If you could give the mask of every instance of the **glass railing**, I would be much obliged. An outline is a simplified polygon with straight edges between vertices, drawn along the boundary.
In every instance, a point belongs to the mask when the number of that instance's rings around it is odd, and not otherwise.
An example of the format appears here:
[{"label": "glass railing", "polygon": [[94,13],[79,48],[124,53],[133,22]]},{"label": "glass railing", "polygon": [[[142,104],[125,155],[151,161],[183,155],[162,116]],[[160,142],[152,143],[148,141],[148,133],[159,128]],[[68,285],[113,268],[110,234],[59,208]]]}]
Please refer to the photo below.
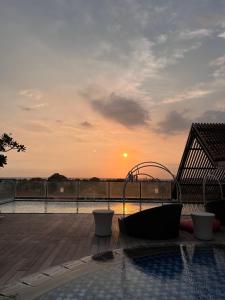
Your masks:
[{"label": "glass railing", "polygon": [[15,181],[13,180],[0,180],[0,203],[4,203],[10,201],[12,201],[15,197]]},{"label": "glass railing", "polygon": [[15,183],[15,197],[23,197],[42,198],[46,197],[46,182],[36,181],[17,180]]},{"label": "glass railing", "polygon": [[[55,199],[59,200],[64,199],[70,200],[99,201],[103,201],[106,199],[114,201],[121,201],[123,197],[124,182],[112,181],[105,181],[71,180],[60,182],[56,182],[44,180],[37,181],[25,179],[15,180],[2,180],[0,182],[0,201],[18,199],[40,199]],[[138,182],[128,182],[126,187],[125,194],[126,201],[131,201],[143,199],[150,200],[161,200],[165,201],[171,199],[171,181],[161,181],[157,182],[147,181],[140,181]]]}]

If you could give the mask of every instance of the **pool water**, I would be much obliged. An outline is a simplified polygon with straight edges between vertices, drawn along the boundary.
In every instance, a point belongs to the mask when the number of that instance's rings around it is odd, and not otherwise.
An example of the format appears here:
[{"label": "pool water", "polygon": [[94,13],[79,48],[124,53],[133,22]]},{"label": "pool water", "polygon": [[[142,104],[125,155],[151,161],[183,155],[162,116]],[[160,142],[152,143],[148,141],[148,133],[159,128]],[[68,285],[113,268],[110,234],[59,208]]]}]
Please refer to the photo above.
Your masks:
[{"label": "pool water", "polygon": [[219,300],[225,299],[225,245],[211,245],[203,246],[187,245],[189,246],[181,245],[183,246],[164,247],[134,250],[125,250],[120,256],[113,253],[103,258],[98,267],[89,272],[70,280],[70,281],[50,290],[35,298],[39,300],[86,299],[156,299],[162,300],[166,299],[180,299],[184,300],[197,299],[214,299]]},{"label": "pool water", "polygon": [[[0,213],[91,213],[95,209],[110,209],[114,210],[115,214],[123,214],[123,202],[112,202],[102,201],[98,202],[72,201],[68,202],[64,201],[36,201],[27,200],[25,201],[14,201],[6,203],[0,205]],[[189,214],[194,211],[199,210],[204,210],[203,205],[194,205],[189,204],[183,205],[182,214]],[[125,209],[125,214],[131,214],[140,211],[140,203],[130,203],[126,202]],[[162,203],[144,203],[144,201],[141,205],[142,210],[155,207],[156,206],[162,205]]]}]

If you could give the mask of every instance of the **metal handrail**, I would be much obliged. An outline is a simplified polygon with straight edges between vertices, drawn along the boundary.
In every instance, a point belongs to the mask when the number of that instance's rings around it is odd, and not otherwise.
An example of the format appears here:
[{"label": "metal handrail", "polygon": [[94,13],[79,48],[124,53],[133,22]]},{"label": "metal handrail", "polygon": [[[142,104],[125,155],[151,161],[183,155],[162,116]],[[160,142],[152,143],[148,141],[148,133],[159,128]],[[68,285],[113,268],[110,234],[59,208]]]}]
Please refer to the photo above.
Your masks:
[{"label": "metal handrail", "polygon": [[178,202],[181,202],[182,199],[181,188],[176,178],[173,174],[167,167],[160,163],[152,161],[146,161],[148,162],[144,162],[137,164],[128,172],[126,177],[124,181],[123,194],[123,199],[122,197],[123,203],[123,215],[125,215],[125,200],[126,196],[125,194],[128,181],[129,183],[136,175],[140,175],[143,174],[139,172],[140,170],[144,168],[151,167],[158,168],[163,170],[170,174],[174,181],[176,185],[178,198]]}]

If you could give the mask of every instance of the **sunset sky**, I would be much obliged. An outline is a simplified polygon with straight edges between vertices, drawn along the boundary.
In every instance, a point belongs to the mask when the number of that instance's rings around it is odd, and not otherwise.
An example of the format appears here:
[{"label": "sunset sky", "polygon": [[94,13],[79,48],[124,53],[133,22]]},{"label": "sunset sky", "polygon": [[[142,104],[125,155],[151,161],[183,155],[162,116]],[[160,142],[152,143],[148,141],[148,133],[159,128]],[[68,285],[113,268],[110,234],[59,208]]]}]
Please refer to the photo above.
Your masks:
[{"label": "sunset sky", "polygon": [[16,140],[27,146],[27,151],[23,153],[10,152],[8,156],[8,165],[0,170],[0,177],[48,176],[57,171],[69,177],[124,177],[131,166],[139,162],[146,161],[157,161],[163,163],[175,174],[183,152],[191,122],[225,122],[225,0],[169,0],[165,1],[133,0],[0,0],[0,115],[1,133],[11,133]]}]

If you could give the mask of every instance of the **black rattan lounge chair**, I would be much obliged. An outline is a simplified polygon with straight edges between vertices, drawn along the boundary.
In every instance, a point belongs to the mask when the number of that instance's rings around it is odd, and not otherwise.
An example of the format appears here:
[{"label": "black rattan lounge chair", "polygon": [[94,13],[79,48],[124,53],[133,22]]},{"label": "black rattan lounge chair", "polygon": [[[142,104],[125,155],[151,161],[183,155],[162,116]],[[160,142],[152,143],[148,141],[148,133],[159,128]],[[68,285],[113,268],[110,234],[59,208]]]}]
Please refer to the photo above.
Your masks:
[{"label": "black rattan lounge chair", "polygon": [[225,199],[221,199],[223,200],[218,200],[210,201],[205,204],[205,210],[208,212],[213,213],[215,214],[215,218],[219,220],[223,226],[224,224],[225,226]]},{"label": "black rattan lounge chair", "polygon": [[182,204],[169,204],[141,211],[123,218],[118,218],[120,232],[129,235],[140,238],[157,239],[165,239],[176,238],[179,234],[179,228],[182,206]]},{"label": "black rattan lounge chair", "polygon": [[[212,170],[207,174],[205,176],[203,180],[203,198],[205,209],[208,212],[213,213],[215,214],[215,218],[219,220],[223,226],[224,224],[225,226],[225,202],[224,195],[225,191],[224,180],[225,172],[225,168],[220,167]],[[209,184],[209,194],[207,191],[207,187]],[[223,177],[220,177],[222,173]]]}]

